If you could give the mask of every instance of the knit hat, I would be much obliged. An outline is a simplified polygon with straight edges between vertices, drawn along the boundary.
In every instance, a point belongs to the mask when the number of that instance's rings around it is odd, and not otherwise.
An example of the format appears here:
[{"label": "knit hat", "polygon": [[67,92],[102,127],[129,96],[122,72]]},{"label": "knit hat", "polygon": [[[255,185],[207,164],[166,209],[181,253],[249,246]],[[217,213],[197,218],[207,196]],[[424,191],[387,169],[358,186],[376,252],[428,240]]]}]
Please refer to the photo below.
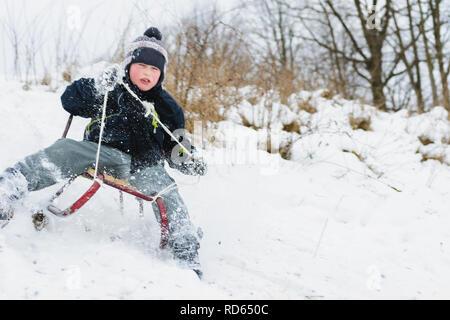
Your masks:
[{"label": "knit hat", "polygon": [[157,67],[161,72],[161,73],[157,86],[163,81],[168,60],[167,52],[162,41],[162,33],[155,27],[150,27],[145,31],[143,36],[140,36],[127,46],[125,58],[122,63],[127,75],[129,72],[129,68],[132,63],[143,63]]}]

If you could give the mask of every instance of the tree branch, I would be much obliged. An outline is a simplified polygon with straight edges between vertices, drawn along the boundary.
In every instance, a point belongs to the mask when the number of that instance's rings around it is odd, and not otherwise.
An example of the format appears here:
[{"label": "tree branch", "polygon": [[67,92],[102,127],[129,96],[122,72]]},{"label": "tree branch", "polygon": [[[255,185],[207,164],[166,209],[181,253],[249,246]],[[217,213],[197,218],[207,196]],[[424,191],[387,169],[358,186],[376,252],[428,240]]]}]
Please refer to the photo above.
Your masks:
[{"label": "tree branch", "polygon": [[333,5],[330,0],[325,0],[326,3],[338,20],[339,20],[345,31],[349,37],[356,51],[362,56],[365,61],[368,61],[369,59],[364,53],[360,47],[359,46],[354,36],[345,22],[340,14],[338,13]]}]

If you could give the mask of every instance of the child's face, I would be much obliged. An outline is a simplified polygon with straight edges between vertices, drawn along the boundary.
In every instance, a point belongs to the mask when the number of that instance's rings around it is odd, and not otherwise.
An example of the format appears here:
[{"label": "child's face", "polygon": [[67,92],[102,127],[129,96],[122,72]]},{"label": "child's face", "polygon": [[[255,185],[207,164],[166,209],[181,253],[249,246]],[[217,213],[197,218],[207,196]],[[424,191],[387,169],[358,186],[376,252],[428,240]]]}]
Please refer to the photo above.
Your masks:
[{"label": "child's face", "polygon": [[137,86],[141,91],[147,91],[153,88],[158,82],[161,72],[158,68],[153,66],[142,63],[133,63],[130,67],[130,78],[133,84]]}]

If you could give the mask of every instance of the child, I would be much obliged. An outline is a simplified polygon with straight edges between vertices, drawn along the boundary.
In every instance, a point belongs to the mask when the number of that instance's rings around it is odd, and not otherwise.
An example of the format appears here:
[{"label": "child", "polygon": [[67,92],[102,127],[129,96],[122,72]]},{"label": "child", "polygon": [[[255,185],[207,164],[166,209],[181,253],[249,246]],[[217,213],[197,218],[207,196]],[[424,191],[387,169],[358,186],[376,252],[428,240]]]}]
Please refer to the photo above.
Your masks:
[{"label": "child", "polygon": [[[67,87],[61,98],[63,108],[73,115],[93,119],[86,128],[83,141],[75,141],[71,139],[60,139],[49,147],[25,158],[6,170],[0,177],[0,220],[9,220],[12,216],[14,203],[25,196],[26,192],[39,190],[59,182],[59,176],[66,179],[81,174],[95,163],[100,131],[103,101],[106,90],[110,90],[108,94],[105,125],[102,137],[101,151],[99,161],[99,170],[128,181],[141,192],[149,196],[154,192],[158,192],[175,182],[164,169],[164,159],[171,167],[191,175],[204,175],[208,166],[200,159],[181,162],[172,160],[173,149],[177,144],[157,122],[155,116],[172,132],[177,129],[184,129],[185,123],[183,111],[174,99],[162,88],[167,62],[167,53],[161,41],[162,36],[158,28],[152,27],[130,44],[122,65],[123,71],[122,83],[117,79],[121,71],[114,67],[107,69],[98,79],[84,78],[75,81]],[[168,212],[169,228],[169,239],[168,244],[176,260],[185,266],[195,270],[199,268],[198,250],[199,244],[194,226],[190,221],[187,209],[176,187],[162,196]],[[151,116],[145,117],[146,110],[140,100],[154,103],[155,111]],[[191,146],[191,152],[196,150]],[[157,207],[154,202],[155,213]],[[127,90],[131,89],[134,95]]]}]

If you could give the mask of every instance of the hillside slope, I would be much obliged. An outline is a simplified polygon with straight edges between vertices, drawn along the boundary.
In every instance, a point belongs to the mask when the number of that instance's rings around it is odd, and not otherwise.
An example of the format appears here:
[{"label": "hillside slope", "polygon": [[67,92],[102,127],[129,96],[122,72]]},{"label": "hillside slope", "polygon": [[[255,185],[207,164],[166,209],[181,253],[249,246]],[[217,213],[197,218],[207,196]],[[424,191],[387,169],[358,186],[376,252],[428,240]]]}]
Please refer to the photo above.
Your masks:
[{"label": "hillside slope", "polygon": [[[281,159],[279,155],[256,151],[257,162],[231,160],[223,161],[228,151],[223,149],[227,129],[231,126],[239,138],[250,137],[257,133],[253,129],[236,125],[230,120],[217,124],[217,143],[208,147],[204,156],[210,160],[209,175],[198,179],[169,170],[177,181],[194,223],[202,228],[204,234],[200,253],[206,279],[200,282],[192,271],[179,269],[166,253],[158,249],[159,231],[150,206],[146,204],[144,217],[138,217],[138,205],[132,197],[125,196],[126,214],[120,215],[117,191],[105,187],[75,215],[65,219],[53,218],[48,230],[36,232],[29,217],[60,185],[31,193],[10,224],[0,231],[0,299],[332,299],[425,299],[450,297],[450,209],[450,166],[435,160],[422,161],[422,155],[416,150],[428,147],[448,158],[449,125],[442,107],[422,116],[408,117],[404,112],[385,114],[365,109],[371,116],[372,131],[354,130],[348,125],[348,115],[362,108],[352,102],[327,100],[311,93],[318,112],[308,116],[293,108],[277,118],[289,122],[296,117],[307,117],[310,132],[292,143],[291,161]],[[0,135],[2,152],[0,168],[4,169],[27,155],[53,143],[62,134],[68,114],[61,108],[59,99],[63,88],[54,94],[40,87],[24,92],[18,83],[0,81]],[[63,196],[58,205],[66,206],[90,186],[90,182],[79,178]],[[86,119],[75,119],[68,137],[80,140]],[[435,143],[424,145],[417,138],[427,134]],[[241,154],[248,151],[248,146],[235,144],[234,152]],[[244,103],[234,111],[244,114],[249,105]]]}]

